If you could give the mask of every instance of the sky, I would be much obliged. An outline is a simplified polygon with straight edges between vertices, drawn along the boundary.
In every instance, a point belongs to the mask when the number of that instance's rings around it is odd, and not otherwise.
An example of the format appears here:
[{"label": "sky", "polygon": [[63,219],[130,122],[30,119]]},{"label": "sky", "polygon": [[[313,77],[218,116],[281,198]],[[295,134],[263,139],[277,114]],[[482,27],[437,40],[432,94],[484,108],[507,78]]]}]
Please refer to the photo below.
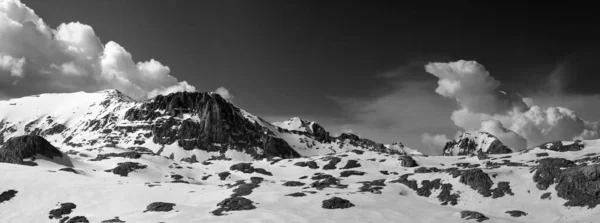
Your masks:
[{"label": "sky", "polygon": [[[399,142],[428,154],[439,154],[444,142],[465,131],[484,130],[497,133],[502,141],[520,148],[547,140],[569,140],[575,137],[594,138],[598,129],[593,122],[600,120],[600,100],[596,67],[600,50],[596,27],[600,19],[591,6],[559,4],[491,4],[454,2],[443,4],[393,4],[308,1],[172,1],[105,0],[101,1],[61,0],[54,1],[32,0],[0,0],[0,30],[0,99],[49,92],[91,91],[116,88],[140,100],[176,91],[216,91],[240,107],[273,122],[296,116],[319,122],[332,133],[350,132],[384,143]],[[562,106],[568,110],[553,109]]]}]

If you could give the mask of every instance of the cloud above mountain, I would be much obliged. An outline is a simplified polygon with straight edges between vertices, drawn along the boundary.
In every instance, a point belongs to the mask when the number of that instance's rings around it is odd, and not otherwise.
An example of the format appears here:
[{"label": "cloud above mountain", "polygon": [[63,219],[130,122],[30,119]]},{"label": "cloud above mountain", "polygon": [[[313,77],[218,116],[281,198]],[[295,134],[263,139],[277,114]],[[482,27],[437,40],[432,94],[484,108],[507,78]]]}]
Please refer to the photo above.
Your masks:
[{"label": "cloud above mountain", "polygon": [[466,131],[486,131],[497,136],[503,142],[514,149],[519,150],[538,145],[545,142],[557,140],[589,139],[598,138],[600,130],[599,123],[585,120],[577,116],[574,111],[563,107],[542,107],[535,104],[535,100],[500,90],[501,83],[492,77],[488,71],[480,64],[475,61],[467,61],[462,60],[448,63],[430,63],[425,66],[425,70],[439,79],[436,91],[441,96],[454,99],[460,107],[451,114],[451,118],[455,125]]},{"label": "cloud above mountain", "polygon": [[220,95],[221,95],[224,99],[232,101],[234,97],[229,91],[229,90],[224,87],[220,87],[216,89],[215,92],[216,93]]},{"label": "cloud above mountain", "polygon": [[131,54],[122,46],[112,41],[103,44],[91,26],[77,22],[62,23],[55,29],[51,28],[31,9],[17,0],[0,0],[0,94],[16,97],[34,93],[53,92],[91,91],[114,88],[136,99],[143,99],[162,94],[180,91],[196,91],[195,87],[170,75],[170,68],[156,60],[142,61],[136,62]]}]

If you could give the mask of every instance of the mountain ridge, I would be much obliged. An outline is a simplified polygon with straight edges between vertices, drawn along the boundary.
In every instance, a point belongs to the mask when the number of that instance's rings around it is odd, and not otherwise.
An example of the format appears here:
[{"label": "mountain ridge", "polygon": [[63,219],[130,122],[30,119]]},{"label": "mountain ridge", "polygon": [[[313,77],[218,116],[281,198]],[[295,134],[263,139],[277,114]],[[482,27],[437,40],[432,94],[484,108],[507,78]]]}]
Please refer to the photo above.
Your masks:
[{"label": "mountain ridge", "polygon": [[[83,92],[55,94],[43,94],[0,102],[0,108],[5,111],[0,117],[0,143],[8,137],[28,134],[41,135],[61,148],[74,149],[84,146],[146,147],[156,153],[172,156],[177,160],[188,159],[195,155],[197,160],[205,160],[211,157],[223,155],[244,160],[274,157],[294,157],[333,153],[358,149],[378,149],[383,152],[389,151],[384,144],[371,142],[366,144],[357,142],[367,140],[351,137],[351,143],[342,142],[348,138],[333,137],[318,123],[305,121],[299,118],[292,118],[297,129],[283,128],[276,123],[270,123],[237,107],[214,92],[180,92],[167,95],[160,95],[146,101],[136,101],[116,90],[105,90],[91,93]],[[402,147],[393,152],[403,153]]]}]

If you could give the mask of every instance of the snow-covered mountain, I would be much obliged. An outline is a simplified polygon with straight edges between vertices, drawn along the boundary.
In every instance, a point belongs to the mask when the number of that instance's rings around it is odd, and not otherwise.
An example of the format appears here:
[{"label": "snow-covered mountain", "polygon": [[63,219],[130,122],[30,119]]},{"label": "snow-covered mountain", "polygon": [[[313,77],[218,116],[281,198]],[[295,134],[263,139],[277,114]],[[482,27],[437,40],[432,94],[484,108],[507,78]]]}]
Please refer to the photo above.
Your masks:
[{"label": "snow-covered mountain", "polygon": [[[366,145],[353,143],[363,139],[355,137],[347,141],[348,137],[334,138],[319,124],[295,118],[285,122],[272,124],[237,107],[217,94],[211,93],[193,93],[181,92],[155,98],[142,102],[135,101],[115,90],[106,90],[93,93],[44,94],[0,102],[0,144],[9,137],[32,134],[42,136],[54,145],[66,150],[82,148],[95,148],[104,147],[129,148],[144,147],[157,154],[171,157],[176,160],[190,159],[201,161],[220,156],[241,160],[250,160],[274,157],[286,158],[327,154],[358,149],[378,149],[385,148],[384,144],[370,143]],[[402,149],[393,151],[402,153]]]},{"label": "snow-covered mountain", "polygon": [[457,139],[447,142],[445,146],[442,151],[442,155],[446,156],[469,155],[476,155],[480,152],[487,154],[501,154],[510,153],[513,151],[506,146],[496,137],[486,132],[480,132],[470,133],[464,133],[460,135]]},{"label": "snow-covered mountain", "polygon": [[483,133],[465,134],[448,144],[444,150],[455,156],[425,156],[399,142],[386,145],[350,134],[333,137],[315,123],[298,119],[272,124],[237,107],[214,93],[177,93],[142,102],[134,101],[116,91],[104,91],[95,93],[45,94],[0,102],[0,211],[0,222],[99,222],[103,223],[144,222],[450,222],[596,222],[600,214],[600,140],[550,142],[521,152],[508,151],[493,135]]}]

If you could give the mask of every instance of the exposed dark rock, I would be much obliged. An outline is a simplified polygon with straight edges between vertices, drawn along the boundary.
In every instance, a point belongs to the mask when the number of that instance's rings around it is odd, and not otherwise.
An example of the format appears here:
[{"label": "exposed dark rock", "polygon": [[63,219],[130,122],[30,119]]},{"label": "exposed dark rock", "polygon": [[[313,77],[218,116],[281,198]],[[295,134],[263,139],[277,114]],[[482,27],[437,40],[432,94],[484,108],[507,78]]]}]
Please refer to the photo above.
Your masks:
[{"label": "exposed dark rock", "polygon": [[9,190],[2,192],[0,195],[0,203],[7,202],[5,201],[10,201],[11,199],[15,197],[18,192],[19,191],[13,190]]},{"label": "exposed dark rock", "polygon": [[52,219],[58,219],[62,218],[63,215],[67,215],[71,213],[74,208],[75,210],[76,206],[74,203],[62,203],[59,208],[51,210],[49,213],[49,218]]},{"label": "exposed dark rock", "polygon": [[323,170],[337,169],[336,168],[337,163],[341,162],[341,158],[335,157],[331,157],[330,161],[329,162],[329,163],[324,166],[323,165]]},{"label": "exposed dark rock", "polygon": [[550,200],[551,198],[551,192],[545,192],[547,193],[543,193],[540,198],[542,199],[546,199]]},{"label": "exposed dark rock", "polygon": [[285,196],[298,197],[302,197],[306,196],[306,194],[301,192],[296,192],[294,193],[293,193],[285,195]]},{"label": "exposed dark rock", "polygon": [[[312,183],[311,184],[310,186],[319,190],[321,190],[327,187],[333,187],[342,189],[347,188],[348,185],[346,185],[340,184],[340,180],[330,175],[319,175],[321,176],[325,176],[316,181]],[[312,178],[315,179],[315,177]]]},{"label": "exposed dark rock", "polygon": [[128,149],[133,151],[136,152],[143,154],[155,155],[153,154],[155,153],[151,150],[145,147],[137,146],[133,147],[129,147]]},{"label": "exposed dark rock", "polygon": [[543,144],[538,146],[541,149],[545,149],[553,151],[561,152],[572,151],[578,151],[583,149],[584,145],[582,141],[581,140],[577,140],[573,143],[568,145],[563,145],[562,141],[558,141],[546,143]]},{"label": "exposed dark rock", "polygon": [[329,209],[342,209],[349,208],[354,206],[356,206],[349,201],[349,200],[337,197],[332,197],[332,198],[325,200],[322,203],[322,208]]},{"label": "exposed dark rock", "polygon": [[361,167],[360,162],[359,164],[357,160],[348,160],[345,166],[339,169],[349,169],[354,168]]},{"label": "exposed dark rock", "polygon": [[307,185],[305,183],[297,181],[288,181],[284,183],[283,186],[294,187]]},{"label": "exposed dark rock", "polygon": [[477,191],[477,192],[485,197],[488,197],[492,195],[490,190],[493,184],[493,182],[490,178],[488,174],[484,172],[480,169],[471,169],[462,171],[459,181],[464,184]]},{"label": "exposed dark rock", "polygon": [[403,156],[399,157],[399,159],[401,162],[401,166],[406,167],[414,167],[418,166],[417,162],[410,156]]},{"label": "exposed dark rock", "polygon": [[237,188],[232,191],[234,192],[231,196],[233,197],[246,196],[251,194],[255,188],[259,187],[259,185],[254,183],[241,183]]},{"label": "exposed dark rock", "polygon": [[119,157],[133,159],[138,159],[143,155],[137,152],[132,151],[130,152],[116,153],[98,154],[96,158],[92,159],[89,160],[92,161],[98,161],[108,159],[112,157]]},{"label": "exposed dark rock", "polygon": [[536,157],[545,157],[549,156],[549,154],[545,152],[541,153],[536,153]]},{"label": "exposed dark rock", "polygon": [[359,188],[359,192],[370,192],[376,194],[380,194],[384,186],[386,186],[385,181],[385,179],[381,179],[379,180],[368,181],[362,182],[358,182],[363,184],[364,185]]},{"label": "exposed dark rock", "polygon": [[307,176],[303,176],[298,179],[307,179],[309,177]]},{"label": "exposed dark rock", "polygon": [[441,192],[437,195],[438,200],[442,202],[441,205],[445,205],[449,204],[453,205],[457,205],[458,200],[459,196],[458,194],[454,194],[450,193],[452,192],[453,185],[449,183],[445,183],[441,185]]},{"label": "exposed dark rock", "polygon": [[265,179],[261,177],[252,177],[250,178],[251,182],[251,183],[255,184],[259,184]]},{"label": "exposed dark rock", "polygon": [[212,176],[213,175],[207,175],[205,176],[204,176],[200,179],[204,180],[207,180],[208,178]]},{"label": "exposed dark rock", "polygon": [[62,168],[58,170],[60,171],[69,172],[77,174],[79,173],[74,169],[72,168]]},{"label": "exposed dark rock", "polygon": [[120,163],[116,164],[119,165],[115,168],[111,170],[106,170],[107,172],[111,172],[114,174],[122,176],[128,176],[128,174],[134,171],[139,169],[143,169],[147,168],[147,165],[142,164],[134,162],[123,162],[125,163]]},{"label": "exposed dark rock", "polygon": [[67,127],[61,124],[55,124],[57,125],[53,125],[52,127],[45,130],[40,133],[41,136],[44,136],[57,134],[61,133],[67,129]]},{"label": "exposed dark rock", "polygon": [[18,164],[23,164],[23,159],[32,158],[37,155],[41,155],[50,158],[56,158],[54,157],[62,158],[63,154],[55,147],[53,146],[41,136],[33,135],[25,135],[23,136],[13,137],[7,140],[0,148],[0,162]]},{"label": "exposed dark rock", "polygon": [[[165,96],[160,95],[146,102],[127,111],[125,115],[126,119],[132,121],[148,121],[153,123],[151,129],[154,143],[161,144],[171,144],[175,142],[186,150],[198,149],[210,152],[219,152],[223,153],[227,150],[234,150],[244,152],[258,159],[273,157],[292,158],[300,156],[285,141],[274,136],[273,132],[246,118],[241,110],[217,94],[193,92],[177,92]],[[197,117],[197,121],[192,119],[178,120],[172,117],[180,117],[185,114]],[[259,153],[256,147],[261,148],[263,152]],[[165,114],[158,113],[161,109]],[[163,119],[164,115],[171,116]]]},{"label": "exposed dark rock", "polygon": [[414,173],[426,173],[439,172],[440,170],[438,168],[434,167],[429,167],[431,168],[425,167],[419,167],[414,170]]},{"label": "exposed dark rock", "polygon": [[226,172],[222,172],[218,174],[218,175],[221,180],[225,180],[230,174],[229,172],[225,171]]},{"label": "exposed dark rock", "polygon": [[274,175],[270,172],[269,172],[262,168],[256,168],[253,170],[257,173],[258,173],[269,176],[273,176]]},{"label": "exposed dark rock", "polygon": [[308,161],[306,162],[298,162],[293,165],[303,167],[309,167],[311,169],[317,169],[319,168],[316,162],[314,161]]},{"label": "exposed dark rock", "polygon": [[252,163],[237,163],[239,164],[235,164],[230,167],[230,170],[235,171],[233,170],[238,171],[249,174],[255,172],[270,176],[272,176],[272,173],[269,172],[264,169],[260,168],[256,168],[252,167]]},{"label": "exposed dark rock", "polygon": [[503,197],[505,194],[514,195],[514,194],[511,189],[510,186],[509,182],[498,182],[497,186],[496,188],[491,190],[492,194],[492,198],[494,198]]},{"label": "exposed dark rock", "polygon": [[215,215],[219,216],[223,215],[223,212],[235,211],[250,210],[257,208],[254,206],[252,201],[246,198],[242,197],[230,197],[232,198],[227,198],[216,205],[219,207],[219,208],[211,212]]},{"label": "exposed dark rock", "polygon": [[600,167],[599,163],[594,165],[572,167],[563,171],[557,178],[557,184],[555,188],[557,192],[558,197],[568,200],[564,205],[567,206],[574,206],[594,208],[600,203]]},{"label": "exposed dark rock", "polygon": [[506,213],[512,216],[513,217],[518,217],[525,216],[529,215],[525,212],[518,210],[512,210],[504,212]]},{"label": "exposed dark rock", "polygon": [[477,156],[479,160],[482,160],[489,159],[489,156],[484,153],[480,150],[478,151],[477,152]]},{"label": "exposed dark rock", "polygon": [[590,164],[599,164],[600,162],[600,156],[596,156],[598,155],[593,153],[591,154],[587,154],[583,156],[585,157],[575,160],[575,162],[580,163],[586,163],[587,165],[588,161]]},{"label": "exposed dark rock", "polygon": [[461,168],[466,168],[471,164],[469,163],[456,163],[451,165],[454,165]]},{"label": "exposed dark rock", "polygon": [[355,150],[350,151],[359,155],[361,155],[365,152],[361,150],[353,149]]},{"label": "exposed dark rock", "polygon": [[173,203],[161,202],[154,202],[150,204],[149,204],[144,212],[167,212],[172,211],[174,206],[176,206],[177,205]]},{"label": "exposed dark rock", "polygon": [[120,220],[119,217],[115,217],[115,218],[107,220],[102,221],[101,223],[126,223],[126,221]]},{"label": "exposed dark rock", "polygon": [[193,155],[190,157],[182,158],[181,161],[191,163],[198,163],[197,157],[194,155]]},{"label": "exposed dark rock", "polygon": [[333,177],[332,175],[320,173],[315,173],[313,177],[310,178],[313,180],[318,180],[325,179]]},{"label": "exposed dark rock", "polygon": [[475,211],[470,211],[466,210],[460,212],[461,216],[461,218],[468,220],[472,219],[477,221],[478,222],[482,222],[489,219],[488,217],[480,213]]},{"label": "exposed dark rock", "polygon": [[389,175],[389,172],[386,170],[381,170],[380,173],[382,173],[384,175]]},{"label": "exposed dark rock", "polygon": [[210,165],[214,163],[208,161],[204,161],[200,164],[205,165]]},{"label": "exposed dark rock", "polygon": [[89,220],[84,216],[76,216],[72,218],[71,218],[67,221],[65,222],[68,223],[89,223]]},{"label": "exposed dark rock", "polygon": [[533,177],[533,181],[536,182],[536,187],[541,190],[546,190],[550,185],[554,183],[556,178],[560,175],[562,171],[561,168],[571,167],[576,164],[572,161],[561,158],[546,158],[539,160],[539,166],[535,167],[536,171]]},{"label": "exposed dark rock", "polygon": [[405,185],[416,192],[419,196],[429,197],[432,193],[431,190],[436,189],[440,189],[441,185],[441,179],[436,179],[432,181],[428,180],[425,180],[421,181],[422,186],[419,188],[416,180],[408,180],[409,175],[410,176],[414,174],[405,174],[401,176],[400,177],[400,178],[396,180],[390,181],[390,183],[400,183]]},{"label": "exposed dark rock", "polygon": [[344,171],[340,173],[340,177],[348,177],[354,175],[358,176],[362,176],[367,173],[364,173],[366,172],[351,170],[346,170],[348,171]]}]

